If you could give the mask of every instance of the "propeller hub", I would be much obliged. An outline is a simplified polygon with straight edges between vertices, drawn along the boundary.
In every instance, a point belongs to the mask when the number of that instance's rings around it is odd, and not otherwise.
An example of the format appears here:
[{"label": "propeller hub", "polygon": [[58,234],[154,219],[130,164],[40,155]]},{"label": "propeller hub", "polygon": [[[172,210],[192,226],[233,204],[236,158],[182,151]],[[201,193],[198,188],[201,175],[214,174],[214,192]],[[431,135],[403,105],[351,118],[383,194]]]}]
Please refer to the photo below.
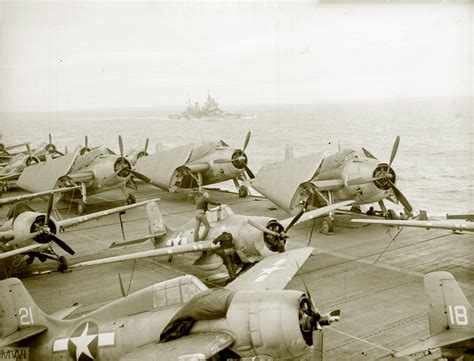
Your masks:
[{"label": "propeller hub", "polygon": [[266,233],[263,234],[265,244],[268,249],[273,252],[281,252],[285,250],[286,240],[288,237],[284,231],[284,227],[278,222],[273,220],[267,224],[266,228],[270,231],[278,233],[278,236],[274,234]]},{"label": "propeller hub", "polygon": [[234,151],[232,155],[232,163],[235,168],[240,169],[244,169],[248,162],[248,159],[246,155],[242,150],[238,149]]},{"label": "propeller hub", "polygon": [[41,231],[41,233],[33,239],[38,243],[43,244],[49,243],[50,241],[49,234],[56,234],[57,229],[55,223],[50,219],[48,220],[48,224],[44,225],[45,220],[46,216],[44,215],[39,215],[31,226],[30,229],[30,233]]},{"label": "propeller hub", "polygon": [[48,153],[52,154],[56,152],[56,146],[53,144],[50,143],[46,145],[45,149]]},{"label": "propeller hub", "polygon": [[382,163],[375,168],[373,172],[373,177],[378,179],[374,181],[374,185],[381,190],[387,190],[391,189],[391,183],[396,183],[396,174],[394,170],[386,163]]},{"label": "propeller hub", "polygon": [[127,178],[131,173],[131,168],[132,168],[130,163],[127,159],[123,157],[120,157],[115,161],[114,166],[114,170],[120,178]]}]

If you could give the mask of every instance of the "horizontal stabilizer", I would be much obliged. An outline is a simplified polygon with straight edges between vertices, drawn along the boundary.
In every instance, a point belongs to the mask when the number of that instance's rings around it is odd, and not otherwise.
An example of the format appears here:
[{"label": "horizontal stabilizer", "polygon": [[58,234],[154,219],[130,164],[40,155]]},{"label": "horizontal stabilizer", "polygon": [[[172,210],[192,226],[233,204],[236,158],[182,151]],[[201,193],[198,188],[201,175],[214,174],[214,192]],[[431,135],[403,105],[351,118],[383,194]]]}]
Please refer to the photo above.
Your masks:
[{"label": "horizontal stabilizer", "polygon": [[204,333],[193,334],[170,341],[148,345],[134,350],[120,359],[121,361],[150,360],[201,360],[205,360],[210,359],[221,351],[230,346],[234,341],[231,335],[221,332],[208,332]]},{"label": "horizontal stabilizer", "polygon": [[394,353],[394,357],[403,357],[435,349],[445,346],[473,339],[474,335],[468,331],[458,331],[448,330],[435,335],[428,338],[417,343],[402,350],[398,351]]},{"label": "horizontal stabilizer", "polygon": [[47,330],[47,326],[37,325],[32,326],[24,327],[5,337],[0,340],[0,348],[2,348],[18,342],[39,334]]}]

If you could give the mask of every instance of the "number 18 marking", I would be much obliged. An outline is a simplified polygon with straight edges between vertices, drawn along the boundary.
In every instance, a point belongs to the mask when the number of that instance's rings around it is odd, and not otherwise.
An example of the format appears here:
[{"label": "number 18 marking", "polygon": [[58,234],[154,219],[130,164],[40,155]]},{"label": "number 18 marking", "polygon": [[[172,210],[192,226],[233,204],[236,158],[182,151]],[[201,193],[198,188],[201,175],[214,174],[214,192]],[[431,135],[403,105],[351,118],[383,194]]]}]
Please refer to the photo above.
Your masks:
[{"label": "number 18 marking", "polygon": [[464,326],[468,325],[468,323],[467,310],[465,306],[459,305],[454,306],[452,305],[448,305],[448,315],[450,323],[456,325]]}]

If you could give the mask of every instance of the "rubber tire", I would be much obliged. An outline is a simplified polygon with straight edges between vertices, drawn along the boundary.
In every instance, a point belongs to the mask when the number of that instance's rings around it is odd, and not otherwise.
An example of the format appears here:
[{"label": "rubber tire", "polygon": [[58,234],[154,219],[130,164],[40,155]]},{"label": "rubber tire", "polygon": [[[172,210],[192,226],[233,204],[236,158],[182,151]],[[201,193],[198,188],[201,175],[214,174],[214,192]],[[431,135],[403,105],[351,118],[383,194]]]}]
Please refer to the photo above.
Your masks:
[{"label": "rubber tire", "polygon": [[321,229],[321,233],[325,234],[329,234],[333,233],[334,229],[334,223],[332,219],[328,217],[324,217],[326,218],[323,218]]},{"label": "rubber tire", "polygon": [[240,186],[239,189],[239,196],[240,198],[244,198],[248,197],[249,193],[248,187],[244,186]]},{"label": "rubber tire", "polygon": [[128,194],[126,200],[127,205],[134,204],[136,203],[136,199],[134,195],[132,194]]},{"label": "rubber tire", "polygon": [[67,260],[65,256],[60,256],[58,260],[59,263],[58,270],[59,271],[63,273],[64,273],[69,269]]},{"label": "rubber tire", "polygon": [[86,213],[87,208],[87,204],[82,201],[79,201],[77,205],[77,212],[80,216],[81,215],[85,213]]}]

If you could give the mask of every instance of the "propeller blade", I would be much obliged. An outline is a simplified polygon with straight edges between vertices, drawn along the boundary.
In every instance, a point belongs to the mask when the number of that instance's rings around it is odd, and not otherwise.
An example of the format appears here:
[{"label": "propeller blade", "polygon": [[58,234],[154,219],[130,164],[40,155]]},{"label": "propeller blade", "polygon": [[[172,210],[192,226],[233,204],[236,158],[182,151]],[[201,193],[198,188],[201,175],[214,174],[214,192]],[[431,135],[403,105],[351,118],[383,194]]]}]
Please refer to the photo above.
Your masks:
[{"label": "propeller blade", "polygon": [[391,165],[397,153],[399,145],[400,140],[400,136],[397,136],[393,145],[392,149],[389,163],[387,173],[391,166]]},{"label": "propeller blade", "polygon": [[413,210],[412,206],[410,204],[406,198],[402,193],[395,185],[394,183],[389,180],[391,186],[397,198],[403,206],[407,211],[412,212]]},{"label": "propeller blade", "polygon": [[220,141],[223,146],[227,146],[228,148],[228,144],[222,140],[220,140]]},{"label": "propeller blade", "polygon": [[51,133],[48,134],[49,144],[52,144],[52,137]]},{"label": "propeller blade", "polygon": [[147,150],[149,143],[149,138],[146,138],[146,140],[144,148],[144,153],[148,152],[147,151]]},{"label": "propeller blade", "polygon": [[26,144],[27,151],[30,156],[32,156],[32,153],[31,148],[29,144]]},{"label": "propeller blade", "polygon": [[244,167],[250,179],[254,179],[255,177],[253,173],[250,169],[245,163],[244,166]]},{"label": "propeller blade", "polygon": [[301,217],[304,213],[305,212],[304,208],[302,209],[301,209],[299,213],[292,219],[284,231],[286,233]]},{"label": "propeller blade", "polygon": [[120,153],[122,164],[122,168],[126,167],[125,166],[124,154],[123,141],[121,135],[119,135],[118,138]]},{"label": "propeller blade", "polygon": [[268,229],[262,225],[254,221],[253,219],[249,218],[247,220],[248,224],[249,224],[255,228],[265,233],[270,234],[274,236],[278,237],[281,235],[278,233]]},{"label": "propeller blade", "polygon": [[130,170],[134,177],[141,180],[146,183],[151,183],[151,179],[140,173],[133,170]]},{"label": "propeller blade", "polygon": [[119,170],[103,179],[102,182],[102,186],[105,187],[115,184],[117,181],[118,174],[124,169],[119,169]]},{"label": "propeller blade", "polygon": [[47,226],[49,222],[50,217],[53,206],[53,204],[54,194],[50,194],[48,198],[48,203],[47,210],[45,218],[44,225]]},{"label": "propeller blade", "polygon": [[88,137],[89,136],[85,135],[85,147],[87,150],[88,146]]},{"label": "propeller blade", "polygon": [[242,151],[244,153],[249,142],[251,135],[251,131],[249,131],[246,136],[246,137]]},{"label": "propeller blade", "polygon": [[72,255],[76,254],[74,253],[76,252],[63,241],[55,235],[53,234],[49,234],[49,239],[54,242],[61,248],[68,253]]},{"label": "propeller blade", "polygon": [[66,144],[65,148],[65,152],[63,153],[68,154],[68,148]]},{"label": "propeller blade", "polygon": [[55,153],[62,156],[65,154],[61,152],[57,150],[56,149]]}]

